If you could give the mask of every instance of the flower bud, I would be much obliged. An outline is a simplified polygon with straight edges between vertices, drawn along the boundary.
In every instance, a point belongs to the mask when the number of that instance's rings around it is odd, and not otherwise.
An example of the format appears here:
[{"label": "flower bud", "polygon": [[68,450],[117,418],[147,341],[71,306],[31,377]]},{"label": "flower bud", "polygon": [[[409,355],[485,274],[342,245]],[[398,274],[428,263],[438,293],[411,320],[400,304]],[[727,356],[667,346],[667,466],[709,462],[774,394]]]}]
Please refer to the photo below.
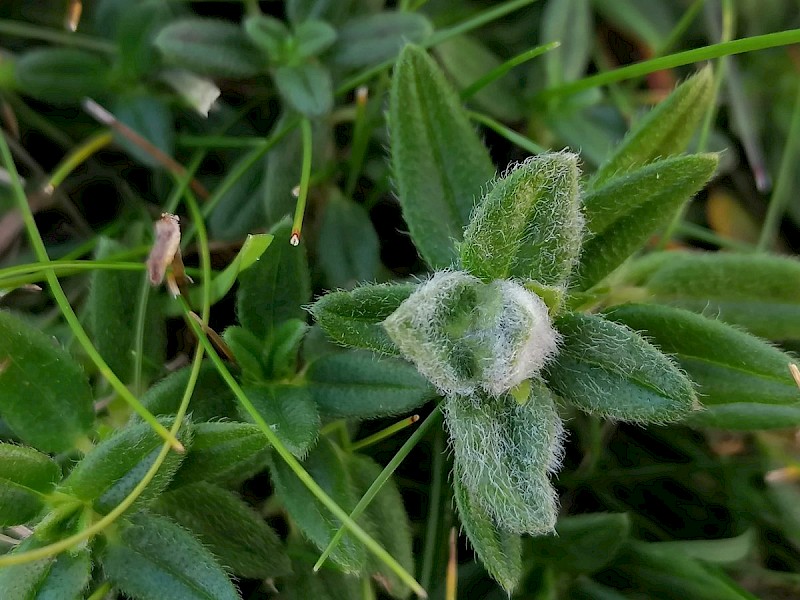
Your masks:
[{"label": "flower bud", "polygon": [[496,280],[486,284],[468,273],[458,271],[441,271],[420,286],[382,324],[405,358],[409,360],[445,395],[469,395],[480,389],[491,395],[499,395],[538,373],[557,351],[559,336],[552,326],[546,305],[541,298],[511,280]]}]

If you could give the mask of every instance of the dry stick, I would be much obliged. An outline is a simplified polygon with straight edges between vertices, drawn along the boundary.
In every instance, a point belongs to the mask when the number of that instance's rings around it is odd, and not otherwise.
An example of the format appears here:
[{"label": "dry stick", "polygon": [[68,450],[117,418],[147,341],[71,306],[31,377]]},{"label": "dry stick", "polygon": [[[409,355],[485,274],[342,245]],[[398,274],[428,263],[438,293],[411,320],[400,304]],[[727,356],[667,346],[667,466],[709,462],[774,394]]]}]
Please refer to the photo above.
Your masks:
[{"label": "dry stick", "polygon": [[[167,170],[179,177],[186,177],[186,169],[173,158],[161,150],[134,130],[121,122],[111,113],[90,98],[85,98],[81,104],[86,112],[100,123],[109,127],[152,157]],[[190,188],[205,201],[210,195],[207,189],[196,179],[192,178],[189,183]]]}]

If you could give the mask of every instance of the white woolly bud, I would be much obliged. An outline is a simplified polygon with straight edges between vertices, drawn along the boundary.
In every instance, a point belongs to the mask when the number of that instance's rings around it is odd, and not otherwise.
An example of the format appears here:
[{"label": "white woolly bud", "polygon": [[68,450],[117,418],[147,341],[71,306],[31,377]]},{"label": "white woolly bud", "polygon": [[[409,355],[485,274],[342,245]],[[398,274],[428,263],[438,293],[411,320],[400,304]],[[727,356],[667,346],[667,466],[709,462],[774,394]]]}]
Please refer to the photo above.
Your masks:
[{"label": "white woolly bud", "polygon": [[441,271],[423,284],[384,321],[385,328],[402,353],[445,395],[469,395],[480,389],[496,397],[538,373],[557,352],[559,336],[552,326],[546,304],[539,297],[513,281],[501,280],[485,283],[465,272]]}]

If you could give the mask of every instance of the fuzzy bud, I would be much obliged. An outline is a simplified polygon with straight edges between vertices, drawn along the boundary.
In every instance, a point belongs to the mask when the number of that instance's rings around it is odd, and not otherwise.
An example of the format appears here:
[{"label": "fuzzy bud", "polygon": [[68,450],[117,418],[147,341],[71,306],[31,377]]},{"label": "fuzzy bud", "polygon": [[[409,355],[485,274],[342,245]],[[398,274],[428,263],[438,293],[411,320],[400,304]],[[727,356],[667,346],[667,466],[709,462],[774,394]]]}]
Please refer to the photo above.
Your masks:
[{"label": "fuzzy bud", "polygon": [[539,372],[557,352],[559,337],[551,324],[546,304],[536,295],[511,280],[496,280],[486,284],[468,273],[458,271],[441,271],[420,286],[382,324],[403,355],[409,360],[445,395],[468,395],[480,390],[494,396],[504,393]]}]

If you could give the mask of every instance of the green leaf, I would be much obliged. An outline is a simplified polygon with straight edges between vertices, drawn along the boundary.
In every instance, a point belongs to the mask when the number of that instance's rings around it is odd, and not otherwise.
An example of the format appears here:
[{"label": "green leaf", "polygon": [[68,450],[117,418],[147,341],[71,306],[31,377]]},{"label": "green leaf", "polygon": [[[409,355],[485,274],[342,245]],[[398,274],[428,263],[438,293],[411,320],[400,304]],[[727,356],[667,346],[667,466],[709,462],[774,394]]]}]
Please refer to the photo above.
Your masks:
[{"label": "green leaf", "polygon": [[[462,91],[488,73],[501,65],[502,61],[479,40],[471,36],[464,35],[451,38],[435,46],[435,54],[454,83]],[[469,103],[490,115],[502,121],[518,121],[525,118],[526,109],[521,99],[521,91],[518,82],[509,74],[490,83],[476,92],[470,99]]]},{"label": "green leaf", "polygon": [[220,563],[237,575],[253,579],[267,579],[288,575],[291,571],[291,565],[280,538],[258,513],[233,493],[208,483],[200,482],[165,493],[158,500],[154,508],[193,533],[216,557]]},{"label": "green leaf", "polygon": [[[228,165],[229,173],[242,172],[241,176],[235,179],[219,197],[219,200],[207,220],[212,239],[238,242],[255,228],[262,228],[267,222],[260,195],[265,179],[264,162],[256,160],[254,163],[250,154],[246,153]],[[197,285],[191,291],[199,297],[202,295],[202,290]],[[220,179],[217,185],[222,186],[225,179]],[[290,194],[290,201],[294,199]]]},{"label": "green leaf", "polygon": [[[267,234],[259,234],[251,235],[249,233],[236,256],[221,273],[217,274],[211,282],[211,298],[212,304],[222,299],[234,285],[240,274],[258,261],[273,241],[274,236]],[[194,291],[201,292],[201,290],[192,290],[192,299],[196,298]],[[197,292],[198,301],[201,294]]]},{"label": "green leaf", "polygon": [[290,452],[299,457],[304,456],[313,445],[319,433],[320,419],[311,393],[307,386],[290,384],[277,383],[273,384],[244,386],[244,392],[258,412]]},{"label": "green leaf", "polygon": [[429,21],[419,12],[393,11],[355,17],[349,20],[339,28],[337,41],[331,51],[331,60],[335,64],[348,69],[354,69],[372,66],[395,57],[406,44],[422,42],[431,35],[433,28]]},{"label": "green leaf", "polygon": [[730,404],[711,405],[704,410],[693,414],[686,422],[699,427],[704,427],[751,431],[753,430],[795,427],[800,425],[800,407],[793,405],[771,405],[758,403],[739,402]]},{"label": "green leaf", "polygon": [[330,73],[324,66],[312,63],[295,66],[286,66],[277,68],[273,75],[278,90],[285,101],[295,110],[308,117],[320,117],[330,112],[333,105],[333,87]]},{"label": "green leaf", "polygon": [[323,21],[313,20],[308,20],[301,23],[295,27],[293,42],[294,46],[294,56],[298,59],[307,59],[320,54],[326,50],[336,41],[337,35],[336,30],[329,24]]},{"label": "green leaf", "polygon": [[628,281],[645,288],[651,300],[702,313],[745,328],[753,334],[773,340],[787,340],[800,339],[800,262],[793,258],[751,254],[696,252],[665,252],[652,255],[632,265]]},{"label": "green leaf", "polygon": [[[800,411],[800,391],[791,376],[788,365],[796,359],[762,340],[717,320],[713,320],[684,310],[659,305],[626,305],[611,309],[605,316],[611,320],[622,323],[642,333],[664,352],[674,357],[682,368],[698,387],[698,392],[706,407],[736,403],[790,405]],[[720,421],[721,413],[714,418],[715,426],[751,429],[751,423],[736,420],[724,425]],[[696,416],[703,422],[702,412]]]},{"label": "green leaf", "polygon": [[231,351],[241,372],[242,381],[246,382],[259,383],[266,381],[267,377],[262,358],[265,348],[265,343],[248,330],[239,326],[232,326],[225,329],[223,333],[223,339]]},{"label": "green leaf", "polygon": [[[174,146],[175,128],[171,111],[166,103],[156,96],[140,94],[126,94],[117,96],[113,106],[113,113],[118,120],[132,129],[168,156],[174,155]],[[121,135],[115,133],[115,143],[119,145],[131,156],[141,163],[151,168],[159,168],[164,166],[151,153],[147,152]]]},{"label": "green leaf", "polygon": [[343,291],[326,294],[311,306],[310,310],[315,319],[330,337],[339,344],[359,348],[369,349],[382,354],[400,356],[400,352],[382,326],[382,322],[398,308],[402,302],[410,296],[418,285],[413,283],[392,283],[376,285],[364,285],[347,292]]},{"label": "green leaf", "polygon": [[[232,418],[238,415],[238,404],[230,389],[210,362],[204,362],[201,366],[196,385],[191,400],[192,417],[196,421],[205,421],[221,418]],[[158,415],[172,415],[176,414],[188,383],[192,367],[189,366],[172,373],[151,387],[141,398],[142,404],[152,413]],[[133,420],[138,420],[139,416],[134,416]]]},{"label": "green leaf", "polygon": [[211,19],[190,17],[171,22],[160,31],[154,42],[167,63],[187,68],[199,74],[231,78],[251,77],[264,70],[266,62],[255,47],[250,42],[240,27],[233,23]]},{"label": "green leaf", "polygon": [[719,564],[731,564],[747,559],[755,549],[757,537],[754,529],[747,529],[743,534],[734,537],[719,539],[675,540],[655,543],[654,547],[660,550],[673,551],[696,559]]},{"label": "green leaf", "polygon": [[358,282],[374,280],[380,267],[380,247],[378,237],[367,212],[361,205],[346,199],[340,193],[332,193],[323,213],[318,239],[317,261],[325,276],[325,283],[330,288],[353,288]]},{"label": "green leaf", "polygon": [[[3,592],[3,600],[60,600],[82,598],[82,593],[89,584],[92,564],[90,553],[86,548],[65,552],[54,557],[0,568],[0,588]],[[34,549],[42,545],[35,537],[29,537],[18,545],[10,554],[21,553]]]},{"label": "green leaf", "polygon": [[286,219],[270,230],[276,240],[266,250],[257,263],[240,275],[240,282],[237,295],[237,313],[241,324],[255,334],[265,340],[281,322],[294,318],[301,319],[305,315],[302,306],[311,299],[310,278],[304,246],[293,247],[288,243],[291,233],[291,223]]},{"label": "green leaf", "polygon": [[310,364],[305,374],[309,391],[322,412],[328,415],[342,417],[374,418],[407,413],[437,396],[437,392],[427,380],[421,376],[415,367],[404,361],[391,358],[378,358],[372,353],[360,351],[351,351],[324,356]]},{"label": "green leaf", "polygon": [[[414,563],[412,551],[412,536],[408,517],[399,491],[393,481],[388,479],[364,512],[365,528],[376,541],[409,572],[414,572]],[[348,458],[348,470],[352,478],[357,495],[363,496],[382,471],[382,467],[369,457],[352,453]],[[411,589],[390,569],[370,553],[367,567],[374,580],[380,583],[382,588],[392,597],[402,599],[410,595]]]},{"label": "green leaf", "polygon": [[714,154],[698,154],[671,158],[652,163],[642,168],[612,179],[586,196],[584,205],[591,237],[584,244],[577,282],[581,289],[588,289],[600,281],[642,247],[651,235],[670,222],[676,212],[714,175],[718,162],[718,156]]},{"label": "green leaf", "polygon": [[[306,537],[321,550],[325,549],[335,533],[342,525],[311,493],[283,460],[276,460],[270,468],[275,489],[289,515]],[[320,487],[346,512],[351,513],[357,501],[350,477],[341,451],[324,436],[304,461],[303,466]],[[343,536],[340,542],[331,553],[331,558],[340,568],[349,573],[361,572],[366,559],[365,548],[348,533]]]},{"label": "green leaf", "polygon": [[[117,431],[90,451],[74,468],[60,486],[61,490],[93,505],[96,511],[106,515],[128,496],[154,462],[163,444],[163,440],[146,422],[128,426]],[[167,486],[185,457],[183,453],[169,452],[160,468],[150,483],[137,500],[140,506],[158,496]],[[190,447],[192,431],[187,420],[177,435],[186,448]]]},{"label": "green leaf", "polygon": [[[124,381],[131,381],[134,375],[136,337],[139,297],[143,286],[150,287],[142,273],[110,270],[97,270],[92,273],[87,304],[90,328],[94,345],[115,374]],[[143,347],[143,365],[147,373],[153,374],[161,369],[166,347],[164,317],[161,310],[160,297],[150,292],[145,320]],[[102,236],[97,244],[96,257],[100,261],[125,250],[124,245]]]},{"label": "green leaf", "polygon": [[195,537],[166,517],[145,513],[139,513],[129,518],[129,522],[120,527],[116,535],[110,536],[106,547],[100,556],[100,561],[107,579],[122,592],[137,600],[240,600],[239,594],[223,570],[211,554]]},{"label": "green leaf", "polygon": [[22,525],[37,515],[43,506],[41,495],[50,492],[61,477],[61,469],[50,457],[31,448],[0,442],[0,526]]},{"label": "green leaf", "polygon": [[284,579],[279,598],[283,600],[351,600],[363,597],[363,587],[359,578],[351,575],[346,575],[335,569],[324,568],[317,572],[313,572],[313,554],[319,552],[308,544],[302,544],[295,540],[290,540],[289,552],[293,557],[293,575]]},{"label": "green leaf", "polygon": [[285,4],[286,15],[291,23],[298,24],[313,19],[321,19],[331,23],[337,24],[354,8],[352,0],[287,0]]},{"label": "green leaf", "polygon": [[506,174],[494,183],[485,197],[478,205],[464,233],[464,240],[460,246],[460,257],[462,266],[472,274],[487,282],[496,279],[512,279],[533,280],[543,285],[559,286],[565,283],[579,255],[583,231],[583,218],[580,210],[578,157],[574,154],[563,152],[537,155],[508,170]]},{"label": "green leaf", "polygon": [[468,223],[475,199],[494,174],[494,168],[487,151],[478,137],[461,106],[458,97],[435,64],[420,47],[408,45],[401,54],[394,73],[390,97],[389,121],[391,138],[391,163],[399,199],[414,242],[423,257],[433,269],[447,268],[455,261],[457,254],[455,243],[461,239],[464,227]]},{"label": "green leaf", "polygon": [[288,28],[282,21],[268,15],[259,14],[247,17],[243,22],[244,30],[254,45],[259,47],[270,61],[277,64],[282,64],[288,59],[291,35]]},{"label": "green leaf", "polygon": [[278,327],[269,341],[265,354],[264,360],[265,370],[273,380],[289,379],[295,376],[298,366],[301,347],[310,328],[304,321],[294,319],[285,322]]},{"label": "green leaf", "polygon": [[260,471],[266,467],[269,455],[269,444],[261,431],[257,426],[247,423],[224,421],[198,423],[193,426],[193,436],[191,450],[176,473],[170,485],[172,489],[202,481],[210,481],[215,483],[235,485]]},{"label": "green leaf", "polygon": [[457,476],[453,481],[453,492],[462,528],[469,539],[476,554],[480,559],[487,571],[501,586],[507,593],[511,593],[517,586],[522,576],[521,539],[519,535],[512,534],[497,527],[489,514],[464,487]]},{"label": "green leaf", "polygon": [[707,110],[714,97],[713,75],[710,67],[706,67],[680,85],[663,101],[636,124],[606,163],[600,167],[589,183],[590,190],[597,188],[608,180],[639,166],[683,152],[686,148],[702,116]]},{"label": "green leaf", "polygon": [[658,544],[649,544],[641,542],[629,542],[628,547],[621,552],[608,576],[626,582],[625,589],[627,593],[637,593],[643,597],[652,598],[659,598],[703,600],[755,600],[755,597],[747,593],[721,571],[707,567],[700,561],[665,547],[661,549]]},{"label": "green leaf", "polygon": [[57,105],[76,104],[86,97],[96,97],[107,93],[110,80],[110,67],[104,59],[94,54],[74,48],[41,48],[25,52],[15,61],[15,76],[18,89],[23,93],[41,101]]},{"label": "green leaf", "polygon": [[681,419],[695,407],[697,401],[692,384],[668,357],[629,328],[609,321],[599,316],[574,313],[557,318],[555,327],[563,336],[560,352],[553,363],[547,368],[549,384],[557,394],[590,414],[622,420],[643,423],[661,423]]},{"label": "green leaf", "polygon": [[156,35],[163,25],[171,19],[173,10],[169,5],[157,0],[146,0],[135,4],[127,4],[118,17],[116,36],[118,51],[118,60],[115,66],[124,78],[134,81],[140,77],[156,69],[159,65],[159,58],[158,53],[153,43]]},{"label": "green leaf", "polygon": [[594,38],[592,8],[589,0],[549,0],[545,6],[542,19],[540,38],[541,43],[558,41],[561,45],[544,56],[545,71],[547,75],[547,86],[552,87],[578,79],[586,73]]},{"label": "green leaf", "polygon": [[563,451],[563,426],[557,412],[552,395],[542,383],[534,382],[528,400],[521,404],[509,394],[493,397],[484,394],[448,397],[443,406],[446,422],[454,452],[454,475],[469,494],[469,501],[476,504],[489,514],[499,529],[512,533],[528,533],[534,535],[552,532],[557,519],[557,496],[548,476],[559,468]]},{"label": "green leaf", "polygon": [[87,378],[80,366],[66,351],[55,344],[53,339],[7,311],[0,311],[0,414],[10,428],[20,439],[44,451],[57,452],[68,450],[89,431],[94,421],[92,394]]},{"label": "green leaf", "polygon": [[556,536],[550,536],[533,538],[529,543],[530,551],[535,560],[552,565],[560,571],[575,573],[593,573],[603,568],[613,560],[624,542],[629,538],[630,520],[626,514],[615,514],[593,513],[560,518],[556,526]]}]

